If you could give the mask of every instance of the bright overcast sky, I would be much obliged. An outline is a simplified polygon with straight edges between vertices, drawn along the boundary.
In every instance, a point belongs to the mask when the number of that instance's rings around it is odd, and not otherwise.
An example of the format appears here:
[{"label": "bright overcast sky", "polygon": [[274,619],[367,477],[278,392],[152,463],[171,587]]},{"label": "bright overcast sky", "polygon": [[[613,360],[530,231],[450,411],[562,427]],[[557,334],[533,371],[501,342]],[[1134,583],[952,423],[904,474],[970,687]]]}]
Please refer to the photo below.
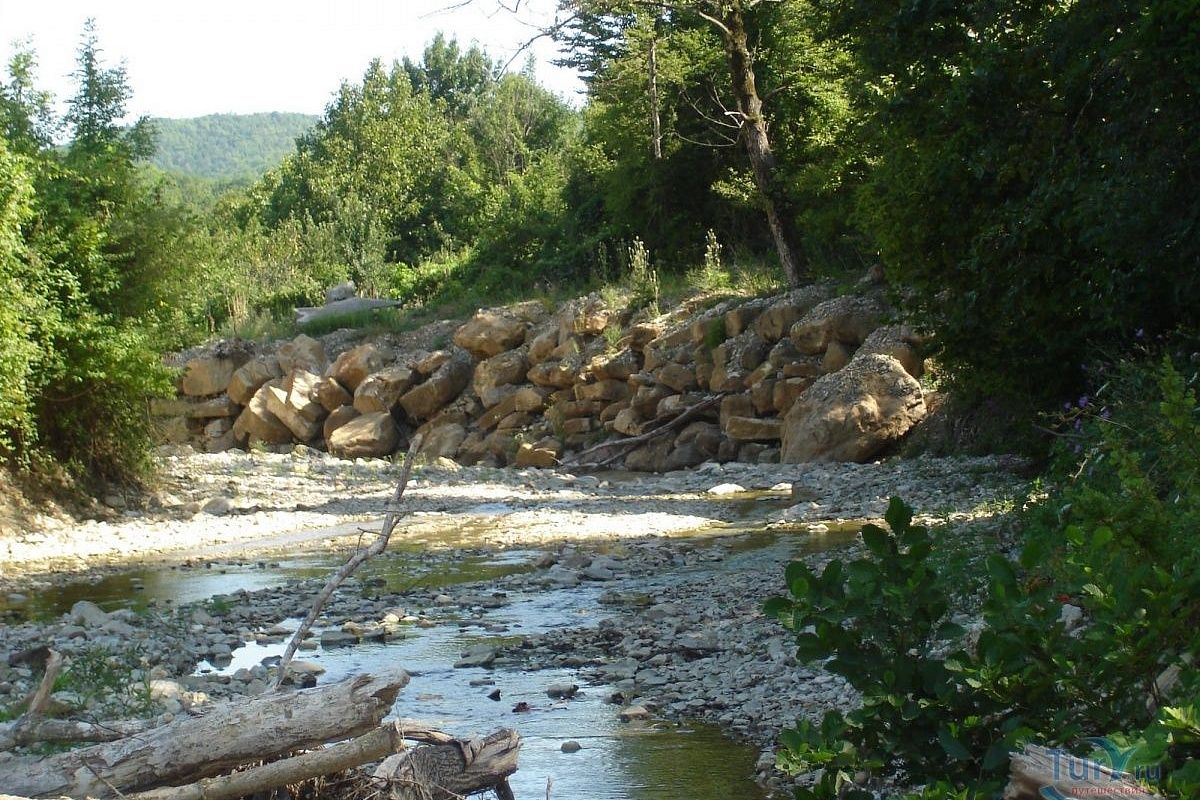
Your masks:
[{"label": "bright overcast sky", "polygon": [[[15,41],[30,39],[39,59],[39,84],[62,100],[74,92],[70,77],[85,19],[94,17],[105,63],[124,61],[134,94],[129,109],[134,116],[187,117],[213,113],[274,111],[320,113],[342,80],[358,81],[372,57],[388,62],[407,56],[419,59],[425,44],[440,30],[463,45],[478,41],[495,59],[508,60],[537,32],[533,26],[552,19],[556,0],[523,0],[519,19],[498,7],[497,0],[476,0],[453,10],[456,0],[204,0],[198,3],[163,0],[0,0],[0,55],[6,65]],[[543,39],[532,46],[539,81],[576,104],[579,84],[573,73],[548,63],[556,55],[554,44]],[[512,68],[519,68],[527,56],[521,54]]]}]

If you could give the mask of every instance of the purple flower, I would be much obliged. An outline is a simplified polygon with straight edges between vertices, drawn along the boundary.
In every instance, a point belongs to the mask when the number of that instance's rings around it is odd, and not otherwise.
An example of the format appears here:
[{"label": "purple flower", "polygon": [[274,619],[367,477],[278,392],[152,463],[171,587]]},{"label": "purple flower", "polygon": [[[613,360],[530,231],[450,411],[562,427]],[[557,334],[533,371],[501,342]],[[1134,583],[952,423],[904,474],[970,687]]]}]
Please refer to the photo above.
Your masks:
[{"label": "purple flower", "polygon": [[1109,408],[1103,407],[1100,413],[1101,418],[1108,421],[1111,417],[1111,412]]},{"label": "purple flower", "polygon": [[1139,339],[1144,338],[1145,334],[1144,328],[1139,328],[1135,333],[1135,338]]},{"label": "purple flower", "polygon": [[1078,400],[1078,407],[1082,409],[1087,407],[1090,399],[1088,395],[1084,393]]}]

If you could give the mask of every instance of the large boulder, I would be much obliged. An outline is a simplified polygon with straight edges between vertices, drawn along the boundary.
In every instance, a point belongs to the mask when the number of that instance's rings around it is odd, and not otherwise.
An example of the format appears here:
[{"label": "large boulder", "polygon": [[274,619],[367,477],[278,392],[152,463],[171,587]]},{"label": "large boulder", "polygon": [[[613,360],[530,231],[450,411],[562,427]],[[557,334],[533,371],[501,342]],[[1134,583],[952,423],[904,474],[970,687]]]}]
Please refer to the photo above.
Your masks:
[{"label": "large boulder", "polygon": [[709,382],[711,390],[716,392],[731,391],[740,391],[746,388],[748,375],[764,361],[770,348],[769,344],[760,337],[752,329],[724,341],[713,353],[713,367]]},{"label": "large boulder", "polygon": [[251,398],[235,422],[232,431],[234,436],[239,442],[256,441],[272,444],[291,443],[293,436],[291,430],[281,422],[277,416],[269,410],[268,397],[273,390],[278,390],[281,382],[277,380],[264,384]]},{"label": "large boulder", "polygon": [[244,364],[235,371],[228,382],[227,391],[229,397],[239,404],[246,405],[263,384],[275,379],[283,377],[284,373],[276,357],[268,356],[254,359]]},{"label": "large boulder", "polygon": [[312,389],[312,397],[328,411],[332,412],[346,405],[353,405],[353,395],[332,376],[326,376],[318,380]]},{"label": "large boulder", "polygon": [[345,405],[332,411],[325,420],[323,424],[323,437],[327,443],[336,430],[361,415],[352,405]]},{"label": "large boulder", "polygon": [[782,461],[789,463],[820,461],[868,461],[908,432],[926,413],[921,387],[894,357],[878,354],[856,356],[843,370],[821,377],[794,402],[784,418],[782,434]]},{"label": "large boulder", "polygon": [[925,342],[924,338],[905,325],[879,327],[869,335],[858,350],[858,354],[878,353],[896,358],[913,378],[920,379],[924,373],[924,360],[922,356],[922,349]]},{"label": "large boulder", "polygon": [[856,349],[879,324],[885,313],[883,305],[875,298],[849,295],[832,299],[816,305],[791,327],[789,334],[793,344],[800,353],[807,355],[821,355],[834,340]]},{"label": "large boulder", "polygon": [[364,344],[340,354],[327,373],[352,393],[368,376],[382,369],[386,362],[386,354],[372,344]]},{"label": "large boulder", "polygon": [[354,407],[364,414],[379,412],[389,412],[396,406],[400,399],[415,383],[418,377],[414,370],[402,365],[395,365],[370,375],[360,383],[355,391],[353,402]]},{"label": "large boulder", "polygon": [[821,285],[813,285],[793,290],[776,298],[770,304],[753,322],[753,328],[764,340],[774,343],[787,336],[792,326],[817,304],[828,299],[831,293],[828,287]]},{"label": "large boulder", "polygon": [[420,453],[429,458],[436,458],[440,457],[453,458],[468,435],[468,431],[464,425],[457,423],[449,423],[444,425],[440,425],[425,433],[421,446]]},{"label": "large boulder", "polygon": [[333,431],[327,443],[331,453],[342,458],[373,457],[384,457],[396,451],[400,441],[399,430],[390,414],[386,412],[373,412],[355,418]]},{"label": "large boulder", "polygon": [[266,397],[268,408],[294,435],[297,440],[307,442],[315,439],[322,430],[322,423],[328,412],[314,397],[314,390],[321,378],[316,374],[302,369],[296,369],[290,373],[279,388],[269,387]]},{"label": "large boulder", "polygon": [[242,363],[229,356],[210,356],[193,359],[187,362],[181,385],[182,393],[191,397],[201,397],[219,394],[226,391],[236,370]]},{"label": "large boulder", "polygon": [[523,346],[480,361],[475,367],[473,379],[473,388],[485,407],[491,407],[502,399],[503,393],[496,391],[498,387],[503,387],[523,383],[529,369],[528,348]]},{"label": "large boulder", "polygon": [[299,369],[320,375],[328,368],[328,358],[321,342],[307,335],[301,334],[291,341],[279,347],[277,351],[277,356],[281,369],[286,373]]},{"label": "large boulder", "polygon": [[573,385],[578,375],[581,365],[578,355],[567,359],[544,361],[531,368],[528,373],[528,380],[538,386],[557,388],[568,388]]},{"label": "large boulder", "polygon": [[614,379],[619,380],[626,380],[641,369],[641,359],[635,351],[627,348],[614,353],[605,353],[592,358],[587,367],[587,371],[598,380]]},{"label": "large boulder", "polygon": [[487,309],[480,309],[472,318],[455,332],[453,339],[454,343],[468,351],[476,358],[489,358],[518,346],[525,341],[527,326],[526,321],[499,310]]},{"label": "large boulder", "polygon": [[411,420],[424,420],[430,418],[461,394],[471,380],[472,372],[471,361],[465,352],[458,350],[438,367],[428,379],[400,397],[399,403]]}]

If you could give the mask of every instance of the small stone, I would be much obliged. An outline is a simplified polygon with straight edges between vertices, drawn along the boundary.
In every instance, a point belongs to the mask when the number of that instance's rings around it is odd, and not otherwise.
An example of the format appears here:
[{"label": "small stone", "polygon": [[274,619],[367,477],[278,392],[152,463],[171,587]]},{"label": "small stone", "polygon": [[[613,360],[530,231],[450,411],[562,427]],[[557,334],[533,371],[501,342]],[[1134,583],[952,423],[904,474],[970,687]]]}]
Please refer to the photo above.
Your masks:
[{"label": "small stone", "polygon": [[634,705],[622,709],[618,716],[620,722],[627,722],[645,720],[650,718],[651,714],[644,706],[638,705]]},{"label": "small stone", "polygon": [[564,753],[574,753],[579,751],[583,748],[578,741],[570,740],[565,742],[561,746],[561,751]]},{"label": "small stone", "polygon": [[554,684],[546,688],[547,695],[552,698],[568,699],[574,696],[578,691],[578,686],[574,684]]},{"label": "small stone", "polygon": [[722,496],[744,492],[747,490],[742,486],[735,483],[723,483],[712,487],[707,490],[707,494],[717,496]]}]

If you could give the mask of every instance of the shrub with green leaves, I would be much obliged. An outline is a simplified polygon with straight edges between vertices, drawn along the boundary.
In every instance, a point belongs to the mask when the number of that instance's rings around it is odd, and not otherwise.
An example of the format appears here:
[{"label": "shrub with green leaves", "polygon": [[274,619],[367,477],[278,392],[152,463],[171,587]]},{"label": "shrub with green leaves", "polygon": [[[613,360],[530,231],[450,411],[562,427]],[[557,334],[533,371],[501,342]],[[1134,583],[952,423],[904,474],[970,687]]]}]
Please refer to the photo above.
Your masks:
[{"label": "shrub with green leaves", "polygon": [[[1194,732],[1200,678],[1191,666],[1200,646],[1200,547],[1195,538],[1200,507],[1200,413],[1192,383],[1167,360],[1159,368],[1129,364],[1106,386],[1107,407],[1085,397],[1072,407],[1064,451],[1075,456],[1071,470],[1060,467],[1054,492],[1027,514],[1020,560],[996,553],[987,559],[988,589],[979,639],[969,647],[949,620],[953,613],[952,575],[939,575],[931,566],[934,541],[901,501],[893,498],[885,518],[890,529],[864,527],[865,556],[845,564],[835,559],[818,576],[802,563],[790,564],[786,576],[791,597],[771,599],[766,610],[795,632],[801,660],[827,659],[824,667],[846,678],[863,696],[863,706],[845,715],[830,714],[820,726],[805,722],[782,734],[780,764],[797,771],[825,768],[819,783],[798,793],[801,798],[866,797],[852,781],[855,776],[901,775],[909,783],[943,782],[944,796],[987,796],[1003,784],[1009,752],[1029,741],[1089,753],[1088,738],[1108,734],[1112,742],[1141,743],[1140,757],[1160,766],[1155,788],[1172,797],[1193,797],[1200,773],[1200,744]],[[1076,608],[1081,619],[1068,630],[1066,608]],[[1164,678],[1179,671],[1173,689]],[[1143,390],[1156,382],[1156,398]]]}]

